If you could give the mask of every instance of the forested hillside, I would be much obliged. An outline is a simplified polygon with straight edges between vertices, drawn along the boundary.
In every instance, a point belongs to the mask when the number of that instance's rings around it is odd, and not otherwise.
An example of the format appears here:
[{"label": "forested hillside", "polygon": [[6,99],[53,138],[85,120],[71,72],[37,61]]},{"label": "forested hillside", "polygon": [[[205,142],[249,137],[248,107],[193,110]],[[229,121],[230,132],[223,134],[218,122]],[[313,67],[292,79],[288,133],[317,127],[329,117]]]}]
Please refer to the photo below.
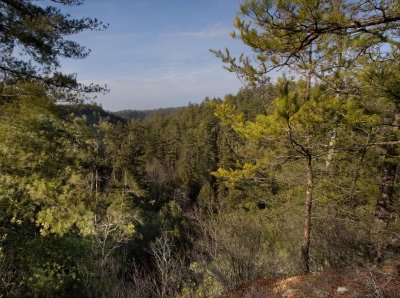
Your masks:
[{"label": "forested hillside", "polygon": [[181,109],[181,108],[177,107],[179,108],[165,108],[150,110],[124,110],[116,112],[113,113],[113,114],[128,120],[144,120],[153,116],[157,114],[168,115],[173,113]]},{"label": "forested hillside", "polygon": [[[140,111],[105,112],[101,107],[84,102],[94,92],[107,91],[105,87],[79,84],[76,76],[59,72],[59,58],[86,58],[88,51],[66,37],[87,30],[104,30],[107,26],[94,18],[73,19],[62,11],[82,1],[44,1],[48,8],[33,1],[0,0],[0,297],[220,297],[239,286],[259,279],[274,280],[300,275],[311,280],[314,273],[334,272],[335,279],[343,272],[360,272],[385,265],[394,269],[383,277],[371,269],[360,297],[398,297],[400,244],[399,155],[400,72],[399,57],[400,4],[398,0],[376,1],[268,1],[248,0],[240,2],[241,15],[235,18],[233,37],[242,41],[254,51],[254,57],[232,57],[229,51],[212,50],[228,70],[237,74],[246,84],[238,93],[219,98],[206,98],[200,103],[180,108]],[[269,79],[271,72],[279,69],[287,74],[274,80]],[[269,289],[250,297],[266,297]],[[306,291],[310,297],[329,297]]]}]

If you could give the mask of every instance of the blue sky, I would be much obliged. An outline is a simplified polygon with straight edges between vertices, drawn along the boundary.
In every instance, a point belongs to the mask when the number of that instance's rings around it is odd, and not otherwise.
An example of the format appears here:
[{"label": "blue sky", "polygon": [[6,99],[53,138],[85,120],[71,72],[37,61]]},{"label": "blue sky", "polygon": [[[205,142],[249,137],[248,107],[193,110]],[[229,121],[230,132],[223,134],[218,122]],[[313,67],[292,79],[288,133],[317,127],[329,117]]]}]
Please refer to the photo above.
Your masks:
[{"label": "blue sky", "polygon": [[233,29],[233,19],[238,10],[239,0],[86,0],[84,5],[68,8],[68,12],[74,17],[86,16],[95,17],[110,24],[107,30],[100,32],[85,32],[73,38],[92,49],[91,55],[86,60],[62,60],[63,71],[77,73],[80,81],[107,84],[111,90],[110,94],[98,96],[97,100],[105,109],[113,111],[125,109],[146,109],[186,105],[190,102],[199,102],[207,96],[214,97],[222,97],[226,94],[237,92],[242,85],[235,74],[230,73],[223,69],[222,63],[208,50],[229,48],[235,55],[247,49],[240,41],[232,39],[229,34]]}]

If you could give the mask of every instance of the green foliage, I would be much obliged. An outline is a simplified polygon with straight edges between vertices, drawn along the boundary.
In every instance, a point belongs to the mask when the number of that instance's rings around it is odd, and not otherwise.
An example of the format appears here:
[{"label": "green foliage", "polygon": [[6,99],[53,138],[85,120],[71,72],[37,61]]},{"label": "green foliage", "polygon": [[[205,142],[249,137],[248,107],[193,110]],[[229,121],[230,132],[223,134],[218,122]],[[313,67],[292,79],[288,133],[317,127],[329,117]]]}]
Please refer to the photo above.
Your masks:
[{"label": "green foliage", "polygon": [[81,182],[84,172],[78,161],[85,156],[84,149],[73,136],[78,134],[76,123],[67,123],[61,120],[58,115],[52,100],[47,98],[44,89],[40,87],[29,86],[24,90],[30,95],[22,96],[2,106],[0,130],[1,134],[1,182],[2,186],[1,203],[4,216],[2,220],[16,224],[20,224],[29,222],[37,225],[42,235],[53,233],[62,235],[76,227],[82,235],[88,235],[93,232],[91,223],[94,215],[88,208],[88,197],[84,192]]},{"label": "green foliage", "polygon": [[[44,86],[30,83],[20,83],[12,87],[7,87],[7,92],[18,91],[21,95],[8,99],[2,97],[0,117],[0,194],[2,249],[4,257],[2,271],[8,281],[1,285],[2,291],[36,296],[43,295],[51,296],[79,292],[79,286],[83,284],[82,275],[86,274],[79,264],[87,259],[108,260],[119,248],[127,243],[134,235],[137,212],[132,209],[131,201],[133,196],[141,196],[145,192],[134,179],[139,179],[140,169],[139,154],[135,147],[124,147],[114,152],[116,160],[108,158],[109,150],[114,150],[107,140],[118,131],[112,124],[103,123],[96,127],[87,125],[84,118],[62,114],[64,108],[55,104],[58,99],[49,97]],[[22,277],[18,286],[17,275]],[[120,162],[124,156],[131,158]]]}]

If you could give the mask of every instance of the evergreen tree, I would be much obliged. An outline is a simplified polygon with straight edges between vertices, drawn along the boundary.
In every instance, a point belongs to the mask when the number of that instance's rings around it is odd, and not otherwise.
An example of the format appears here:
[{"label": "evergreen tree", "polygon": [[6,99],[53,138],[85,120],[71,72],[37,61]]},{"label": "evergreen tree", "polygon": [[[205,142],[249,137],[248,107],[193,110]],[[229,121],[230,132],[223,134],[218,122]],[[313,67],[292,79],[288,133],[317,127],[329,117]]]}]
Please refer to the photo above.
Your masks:
[{"label": "evergreen tree", "polygon": [[94,85],[86,86],[78,83],[74,74],[63,74],[58,71],[60,65],[59,58],[81,59],[87,57],[90,51],[76,42],[65,38],[86,30],[103,30],[106,26],[96,19],[86,18],[74,19],[54,5],[61,5],[66,6],[83,4],[82,0],[71,0],[51,1],[53,5],[39,5],[27,0],[1,0],[0,5],[0,51],[1,55],[0,66],[0,72],[3,83],[12,79],[30,79],[42,81],[48,85],[66,91],[79,91],[88,92],[105,90],[104,88]]},{"label": "evergreen tree", "polygon": [[[309,253],[314,180],[313,160],[315,156],[313,150],[319,142],[315,142],[315,135],[321,135],[314,125],[323,119],[311,112],[318,104],[323,109],[330,108],[332,102],[339,103],[333,113],[321,114],[320,117],[329,116],[323,121],[333,124],[330,128],[331,138],[327,140],[328,155],[326,157],[326,167],[330,166],[336,147],[338,122],[344,119],[341,111],[352,104],[344,93],[354,92],[359,89],[353,83],[349,84],[345,80],[351,81],[356,76],[345,75],[345,71],[364,64],[371,59],[392,60],[394,55],[387,51],[379,51],[384,46],[392,46],[395,50],[398,46],[398,31],[394,30],[399,26],[400,14],[398,1],[383,1],[378,4],[373,1],[368,1],[362,5],[360,1],[265,1],[249,0],[243,2],[240,7],[243,18],[235,17],[235,26],[238,31],[232,35],[241,40],[256,53],[256,65],[254,66],[251,59],[241,55],[238,62],[229,52],[215,51],[216,56],[221,58],[229,71],[236,72],[252,85],[263,84],[268,81],[267,74],[273,70],[283,68],[293,70],[304,77],[305,83],[302,93],[288,94],[274,104],[281,108],[281,120],[277,118],[274,122],[286,121],[288,140],[295,151],[307,160],[306,174],[307,178],[306,188],[304,238],[302,247],[303,273],[309,273]],[[312,99],[312,88],[322,84],[336,92],[336,100]],[[292,122],[292,117],[303,126],[300,139]],[[301,114],[295,115],[302,111],[308,111],[309,115]],[[269,125],[277,125],[272,121]],[[324,92],[330,97],[329,92]],[[299,95],[304,97],[298,99]]]}]

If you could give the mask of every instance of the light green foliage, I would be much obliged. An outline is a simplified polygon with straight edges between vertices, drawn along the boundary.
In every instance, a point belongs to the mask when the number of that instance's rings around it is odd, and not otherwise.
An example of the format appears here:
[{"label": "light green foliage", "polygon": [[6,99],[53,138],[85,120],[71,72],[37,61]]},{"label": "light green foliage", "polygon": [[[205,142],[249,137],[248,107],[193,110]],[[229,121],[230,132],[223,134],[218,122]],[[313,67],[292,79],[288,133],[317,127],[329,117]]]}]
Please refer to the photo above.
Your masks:
[{"label": "light green foliage", "polygon": [[76,126],[60,119],[52,100],[48,98],[41,86],[18,86],[28,95],[22,95],[11,102],[6,102],[2,105],[1,120],[0,125],[1,174],[1,202],[3,219],[18,224],[27,222],[36,223],[42,235],[53,233],[63,235],[75,227],[84,235],[93,234],[93,212],[88,209],[88,196],[85,192],[82,183],[84,172],[79,162],[85,149],[79,142],[79,131],[75,131]]},{"label": "light green foliage", "polygon": [[[19,94],[9,99],[2,97],[0,118],[0,202],[2,227],[0,232],[4,239],[2,247],[6,259],[1,273],[8,282],[0,285],[2,290],[7,291],[16,287],[23,293],[34,295],[41,293],[52,296],[58,293],[77,293],[79,286],[87,286],[81,276],[87,274],[101,277],[118,250],[135,236],[135,226],[138,217],[136,212],[132,207],[132,199],[143,195],[140,161],[140,155],[130,135],[123,144],[109,138],[125,131],[106,123],[102,123],[98,126],[88,126],[84,117],[62,114],[63,107],[54,104],[58,99],[50,97],[42,85],[30,83],[20,83],[14,86],[7,87],[3,92]],[[22,279],[17,283],[8,268],[12,264]],[[87,260],[101,263],[99,267],[86,265]],[[113,146],[118,144],[122,145],[113,152]]]},{"label": "light green foliage", "polygon": [[[326,126],[333,122],[333,119],[336,115],[335,109],[341,103],[335,102],[335,98],[315,88],[310,101],[305,101],[302,92],[303,85],[301,81],[297,84],[294,82],[283,78],[278,84],[281,95],[273,101],[267,113],[258,115],[253,121],[243,121],[241,114],[235,114],[234,108],[227,103],[224,103],[219,106],[216,114],[222,116],[222,121],[227,123],[240,135],[246,139],[248,146],[252,145],[250,152],[246,152],[249,157],[256,160],[252,164],[244,163],[240,170],[236,169],[231,172],[227,169],[218,169],[218,175],[222,177],[224,176],[237,181],[246,177],[254,173],[259,169],[268,166],[273,166],[280,163],[279,159],[291,158],[290,155],[296,154],[293,147],[290,143],[292,137],[297,138],[297,142],[304,143],[306,139],[311,137],[317,142],[329,142],[323,135],[327,129]],[[318,131],[322,131],[322,139],[317,135]],[[318,144],[310,144],[311,148],[316,148]]]},{"label": "light green foliage", "polygon": [[[385,99],[375,100],[367,94],[351,96],[339,96],[327,88],[324,84],[313,86],[308,99],[306,99],[305,84],[301,81],[296,82],[282,78],[277,84],[281,95],[275,99],[265,113],[256,116],[254,120],[246,121],[241,113],[226,101],[218,107],[216,114],[221,117],[223,123],[234,130],[245,141],[236,151],[241,156],[233,166],[219,168],[214,174],[231,188],[230,195],[236,207],[248,210],[250,193],[265,186],[253,204],[260,200],[268,205],[274,202],[291,202],[299,205],[298,198],[304,195],[306,170],[304,164],[305,158],[312,157],[313,177],[313,193],[315,202],[313,218],[322,218],[326,211],[336,207],[336,214],[328,216],[332,225],[339,226],[340,220],[345,220],[351,211],[356,219],[354,226],[342,226],[341,230],[349,229],[346,233],[354,233],[357,228],[363,231],[362,237],[353,237],[354,243],[344,234],[339,234],[350,246],[340,248],[346,252],[346,258],[328,252],[310,251],[318,256],[320,264],[337,264],[339,258],[343,258],[343,262],[353,262],[352,258],[347,255],[353,244],[363,246],[372,241],[368,232],[375,199],[378,194],[378,178],[377,150],[368,148],[369,142],[373,142],[373,138],[380,138],[378,128],[384,119],[385,109]],[[315,236],[320,246],[331,242],[323,231],[316,227]],[[335,153],[330,152],[333,130],[335,130]],[[332,153],[334,162],[328,169],[325,161],[329,158]],[[365,209],[370,212],[369,217],[365,213]],[[297,214],[291,218],[299,219]],[[324,245],[324,250],[330,250]],[[368,172],[376,174],[371,176]]]}]

